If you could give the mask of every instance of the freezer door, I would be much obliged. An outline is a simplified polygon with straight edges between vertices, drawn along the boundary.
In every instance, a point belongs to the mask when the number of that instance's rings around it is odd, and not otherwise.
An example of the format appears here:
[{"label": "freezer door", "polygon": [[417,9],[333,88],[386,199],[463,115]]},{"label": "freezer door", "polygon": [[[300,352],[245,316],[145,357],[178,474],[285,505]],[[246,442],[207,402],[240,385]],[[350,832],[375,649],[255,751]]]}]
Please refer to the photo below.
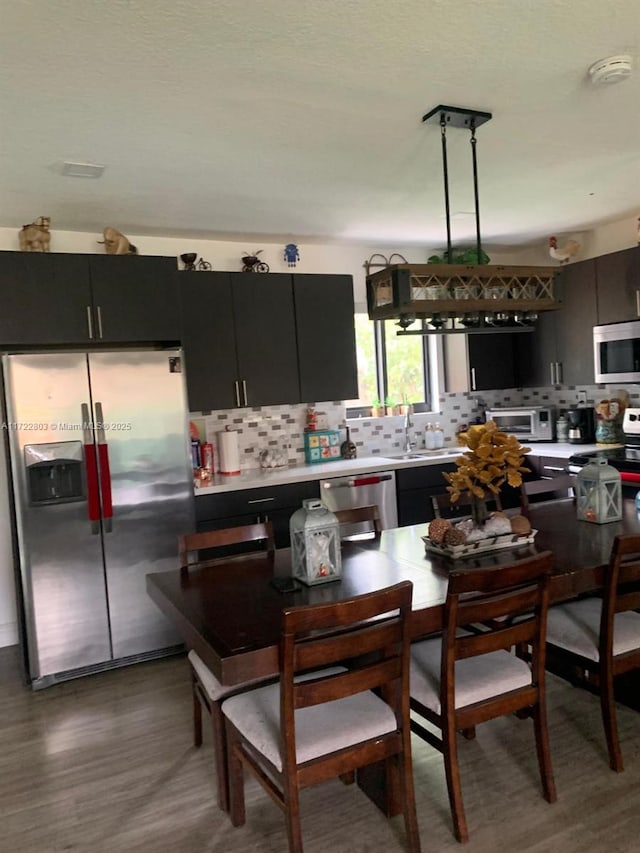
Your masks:
[{"label": "freezer door", "polygon": [[96,493],[91,491],[92,438],[87,444],[82,422],[82,404],[88,412],[89,388],[86,354],[40,354],[7,356],[4,360],[10,445],[30,676],[34,681],[58,673],[111,660],[106,592]]},{"label": "freezer door", "polygon": [[104,533],[104,550],[112,642],[114,659],[166,648],[181,641],[174,628],[147,595],[144,581],[147,573],[176,569],[178,535],[194,529],[194,504],[184,380],[179,350],[89,353],[91,391],[96,427]]}]

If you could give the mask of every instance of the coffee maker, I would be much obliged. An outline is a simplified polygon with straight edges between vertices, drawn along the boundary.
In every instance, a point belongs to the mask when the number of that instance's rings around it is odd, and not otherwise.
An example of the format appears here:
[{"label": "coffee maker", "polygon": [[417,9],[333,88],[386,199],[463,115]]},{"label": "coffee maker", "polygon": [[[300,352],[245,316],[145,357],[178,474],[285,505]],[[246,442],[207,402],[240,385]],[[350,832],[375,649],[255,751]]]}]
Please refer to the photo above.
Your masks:
[{"label": "coffee maker", "polygon": [[586,444],[595,442],[595,423],[596,425],[595,410],[593,407],[579,407],[577,408],[571,408],[566,411],[566,416],[568,423],[568,442],[574,444]]}]

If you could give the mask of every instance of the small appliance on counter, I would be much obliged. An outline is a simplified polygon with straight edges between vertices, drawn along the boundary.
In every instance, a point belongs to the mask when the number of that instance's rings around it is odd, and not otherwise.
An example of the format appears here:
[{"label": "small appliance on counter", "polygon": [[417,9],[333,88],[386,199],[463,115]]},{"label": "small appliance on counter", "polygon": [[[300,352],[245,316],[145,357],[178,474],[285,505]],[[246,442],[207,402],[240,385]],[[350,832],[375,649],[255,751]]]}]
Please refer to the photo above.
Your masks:
[{"label": "small appliance on counter", "polygon": [[553,441],[555,437],[555,411],[554,407],[529,406],[531,407],[519,407],[487,409],[485,415],[487,422],[493,420],[501,431],[514,435],[521,441]]},{"label": "small appliance on counter", "polygon": [[570,444],[587,444],[595,442],[595,423],[596,425],[595,411],[593,407],[577,407],[567,409],[566,416],[568,423],[568,440]]},{"label": "small appliance on counter", "polygon": [[577,452],[569,458],[569,472],[578,474],[580,470],[597,456],[604,458],[614,468],[620,472],[623,497],[634,497],[640,488],[640,408],[627,408],[624,413],[623,420],[623,427],[624,447],[606,448],[586,453]]}]

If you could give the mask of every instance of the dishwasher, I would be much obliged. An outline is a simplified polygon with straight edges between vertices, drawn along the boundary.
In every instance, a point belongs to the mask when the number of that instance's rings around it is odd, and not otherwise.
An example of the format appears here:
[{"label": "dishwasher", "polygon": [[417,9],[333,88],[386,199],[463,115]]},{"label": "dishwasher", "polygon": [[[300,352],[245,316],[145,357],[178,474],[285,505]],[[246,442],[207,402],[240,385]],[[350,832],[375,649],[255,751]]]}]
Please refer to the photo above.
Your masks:
[{"label": "dishwasher", "polygon": [[[378,505],[383,529],[398,527],[396,496],[395,470],[367,474],[366,473],[345,477],[320,480],[320,493],[323,503],[332,511],[374,505]],[[371,530],[366,522],[347,526],[341,538],[346,539],[358,539]]]}]

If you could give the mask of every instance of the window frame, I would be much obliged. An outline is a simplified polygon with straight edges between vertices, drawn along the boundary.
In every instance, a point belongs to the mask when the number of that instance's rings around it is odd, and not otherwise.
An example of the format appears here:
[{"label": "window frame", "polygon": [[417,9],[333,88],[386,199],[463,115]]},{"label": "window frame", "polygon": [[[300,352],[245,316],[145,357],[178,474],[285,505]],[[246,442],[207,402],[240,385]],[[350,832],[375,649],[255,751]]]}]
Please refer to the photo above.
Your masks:
[{"label": "window frame", "polygon": [[[425,400],[414,403],[414,410],[425,412],[436,412],[440,391],[443,387],[444,363],[443,336],[430,334],[422,336],[422,362]],[[375,369],[376,367],[376,384],[378,396],[383,404],[389,393],[386,344],[387,332],[385,325],[390,320],[369,320],[373,325]],[[365,405],[346,407],[346,418],[371,417],[371,404]],[[368,319],[368,312],[365,305],[355,305],[355,315],[364,314]]]}]

